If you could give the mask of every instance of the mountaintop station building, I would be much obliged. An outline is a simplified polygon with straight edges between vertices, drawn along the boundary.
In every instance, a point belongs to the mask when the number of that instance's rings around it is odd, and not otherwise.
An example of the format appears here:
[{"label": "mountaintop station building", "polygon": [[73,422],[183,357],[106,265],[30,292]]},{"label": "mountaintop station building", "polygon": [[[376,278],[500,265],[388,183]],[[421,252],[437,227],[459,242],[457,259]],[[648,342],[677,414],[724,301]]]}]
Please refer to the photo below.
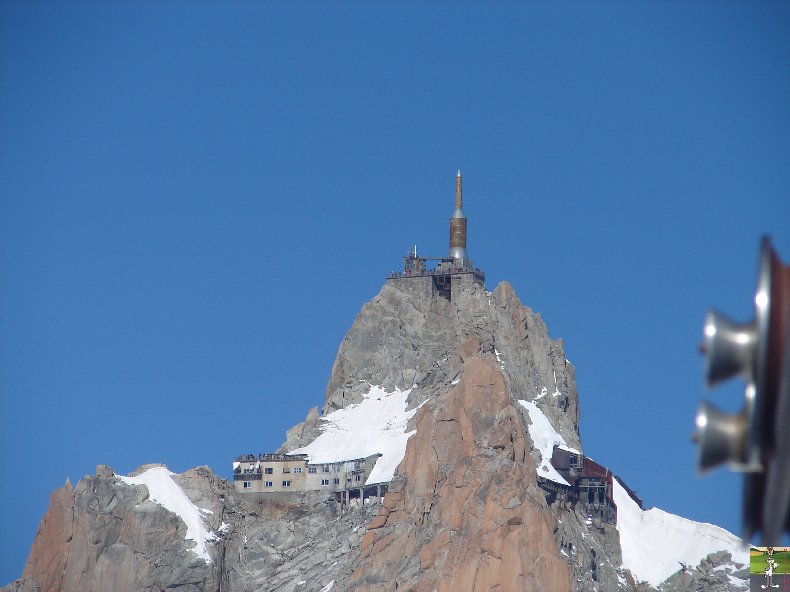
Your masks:
[{"label": "mountaintop station building", "polygon": [[555,446],[550,463],[567,482],[568,486],[538,476],[538,482],[545,494],[547,503],[551,504],[558,500],[572,506],[579,505],[586,512],[590,521],[598,521],[617,524],[617,509],[613,497],[613,480],[616,479],[634,501],[643,509],[643,502],[632,489],[606,467],[585,456]]},{"label": "mountaintop station building", "polygon": [[380,496],[387,491],[387,484],[365,484],[380,454],[375,454],[368,457],[331,463],[310,464],[306,454],[247,454],[237,457],[233,463],[233,478],[235,490],[240,493],[281,494],[315,491],[322,491],[334,494],[338,501],[346,501],[359,497]]},{"label": "mountaintop station building", "polygon": [[[471,281],[484,284],[485,274],[481,269],[475,268],[467,253],[467,219],[462,209],[462,177],[459,169],[456,179],[456,207],[450,219],[450,246],[448,256],[442,257],[418,256],[416,246],[403,258],[403,272],[394,272],[387,276],[387,280],[401,282],[405,280],[426,279],[430,280],[430,284],[425,284],[435,293],[448,300],[452,300],[453,286],[459,286],[465,282]],[[434,269],[428,268],[428,261],[439,261]]]}]

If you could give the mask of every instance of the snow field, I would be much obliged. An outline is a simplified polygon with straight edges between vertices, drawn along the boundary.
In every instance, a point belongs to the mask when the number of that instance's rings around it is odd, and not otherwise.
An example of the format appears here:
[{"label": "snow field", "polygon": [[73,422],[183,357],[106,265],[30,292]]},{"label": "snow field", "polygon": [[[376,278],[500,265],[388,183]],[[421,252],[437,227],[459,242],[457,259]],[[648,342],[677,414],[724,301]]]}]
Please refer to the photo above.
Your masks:
[{"label": "snow field", "polygon": [[[720,551],[729,551],[735,563],[748,564],[748,550],[741,546],[740,539],[722,528],[709,524],[696,522],[653,508],[645,511],[632,499],[618,481],[613,479],[613,497],[617,510],[617,526],[622,550],[623,566],[631,571],[635,578],[656,587],[680,569],[680,562],[693,567],[710,554]],[[518,400],[530,416],[529,434],[541,457],[541,463],[536,469],[538,475],[564,485],[568,485],[567,481],[554,469],[550,462],[555,445],[579,455],[577,450],[568,447],[561,435],[557,433],[545,415],[533,401]],[[729,575],[731,582],[744,583]]]},{"label": "snow field", "polygon": [[693,567],[710,554],[720,551],[729,551],[734,562],[749,565],[748,548],[742,547],[740,539],[722,528],[710,524],[696,522],[653,508],[645,511],[632,499],[618,481],[613,479],[613,496],[617,509],[617,523],[622,551],[623,567],[629,569],[635,578],[656,587],[681,568],[680,563]]},{"label": "snow field", "polygon": [[330,413],[320,419],[324,422],[321,434],[311,444],[293,451],[289,454],[307,454],[311,464],[332,463],[364,458],[377,453],[382,455],[377,461],[365,484],[385,483],[392,479],[396,469],[405,456],[407,441],[415,432],[406,432],[408,421],[416,414],[417,408],[406,410],[408,396],[413,389],[402,390],[397,387],[390,393],[380,386],[372,385],[362,401]]}]

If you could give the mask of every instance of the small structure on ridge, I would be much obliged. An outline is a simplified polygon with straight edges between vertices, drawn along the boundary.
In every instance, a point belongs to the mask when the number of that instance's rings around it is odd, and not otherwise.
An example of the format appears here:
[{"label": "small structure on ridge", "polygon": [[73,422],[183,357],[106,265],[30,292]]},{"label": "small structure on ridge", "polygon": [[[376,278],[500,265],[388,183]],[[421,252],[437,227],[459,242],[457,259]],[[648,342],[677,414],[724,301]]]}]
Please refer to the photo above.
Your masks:
[{"label": "small structure on ridge", "polygon": [[[467,252],[467,219],[462,208],[462,177],[459,169],[456,178],[455,209],[450,219],[449,251],[447,257],[419,256],[415,245],[403,259],[403,272],[394,272],[387,276],[389,281],[420,280],[434,293],[451,301],[453,292],[467,282],[485,283],[485,273],[474,266]],[[428,267],[428,261],[439,263],[433,268]]]},{"label": "small structure on ridge", "polygon": [[567,486],[545,478],[538,476],[538,484],[544,491],[549,506],[558,500],[570,506],[578,505],[587,513],[589,522],[617,524],[617,509],[613,496],[613,480],[616,479],[640,508],[644,509],[643,502],[639,496],[608,468],[583,455],[554,446],[550,463],[567,482]]}]

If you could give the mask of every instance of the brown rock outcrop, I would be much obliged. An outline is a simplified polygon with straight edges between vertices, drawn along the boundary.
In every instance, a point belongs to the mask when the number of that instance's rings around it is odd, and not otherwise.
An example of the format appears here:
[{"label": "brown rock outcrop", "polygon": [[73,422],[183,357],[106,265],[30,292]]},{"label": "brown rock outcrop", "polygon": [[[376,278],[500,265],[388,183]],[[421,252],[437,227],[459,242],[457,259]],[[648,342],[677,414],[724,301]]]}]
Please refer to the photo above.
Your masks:
[{"label": "brown rock outcrop", "polygon": [[554,520],[536,483],[535,469],[529,457],[530,445],[499,368],[490,356],[481,359],[474,354],[480,345],[471,338],[461,352],[465,365],[463,378],[452,390],[425,404],[416,416],[417,432],[408,444],[406,456],[378,515],[371,521],[362,542],[349,587],[359,592],[410,591],[420,592],[541,591],[561,592],[572,589],[567,566],[560,556],[552,531]]},{"label": "brown rock outcrop", "polygon": [[73,519],[74,489],[68,479],[65,485],[51,494],[49,508],[40,525],[23,574],[23,579],[27,579],[37,582],[42,592],[60,590],[61,583],[67,562],[67,555],[64,551],[73,536]]},{"label": "brown rock outcrop", "polygon": [[[189,550],[192,543],[185,540],[186,526],[179,517],[148,499],[147,488],[126,485],[113,476],[110,468],[98,466],[97,475],[84,477],[75,488],[68,482],[52,494],[49,509],[41,523],[23,573],[22,581],[34,584],[40,592],[100,592],[130,590],[150,591],[178,587],[185,592],[196,592],[215,587],[215,565],[205,563]],[[195,469],[181,476],[185,486],[192,484],[190,489],[210,489],[217,478]]]}]

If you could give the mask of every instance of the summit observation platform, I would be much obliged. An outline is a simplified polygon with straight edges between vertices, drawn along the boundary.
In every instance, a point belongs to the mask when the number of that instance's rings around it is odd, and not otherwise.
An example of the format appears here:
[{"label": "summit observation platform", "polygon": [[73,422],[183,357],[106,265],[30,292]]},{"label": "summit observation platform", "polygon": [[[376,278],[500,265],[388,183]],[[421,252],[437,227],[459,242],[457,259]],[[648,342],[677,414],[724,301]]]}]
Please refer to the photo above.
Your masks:
[{"label": "summit observation platform", "polygon": [[394,271],[387,275],[387,280],[408,279],[443,276],[460,276],[464,275],[471,276],[476,281],[482,284],[485,284],[485,272],[479,268],[469,269],[461,269],[457,268],[448,270],[433,269],[417,270],[406,270],[399,272]]}]

